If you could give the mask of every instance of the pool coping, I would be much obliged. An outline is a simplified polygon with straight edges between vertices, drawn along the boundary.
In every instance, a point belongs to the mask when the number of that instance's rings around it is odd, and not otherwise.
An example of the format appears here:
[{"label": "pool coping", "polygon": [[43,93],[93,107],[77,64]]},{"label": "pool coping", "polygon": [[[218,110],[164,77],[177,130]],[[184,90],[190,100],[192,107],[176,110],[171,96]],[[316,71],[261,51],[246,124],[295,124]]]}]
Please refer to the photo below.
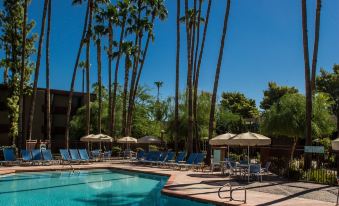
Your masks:
[{"label": "pool coping", "polygon": [[[160,171],[147,171],[130,168],[120,168],[115,165],[104,165],[106,166],[95,165],[93,168],[93,164],[81,164],[79,165],[72,165],[75,170],[83,170],[106,169],[111,169],[123,171],[134,172],[164,176],[168,177],[166,184],[162,187],[161,193],[168,196],[180,198],[189,200],[196,201],[203,203],[211,204],[219,206],[241,206],[245,205],[248,206],[248,204],[236,204],[224,202],[213,201],[213,200],[196,197],[186,194],[182,193],[179,191],[173,191],[167,188],[173,184],[176,176],[175,174],[167,174]],[[36,166],[20,167],[16,169],[11,169],[5,170],[7,169],[0,170],[0,175],[4,175],[16,173],[31,172],[55,171],[65,171],[71,169],[68,167],[60,167],[60,165],[51,165],[52,167],[45,167],[41,168]],[[80,165],[82,167],[76,167]],[[54,168],[53,166],[58,166]],[[106,162],[109,163],[111,162]]]}]

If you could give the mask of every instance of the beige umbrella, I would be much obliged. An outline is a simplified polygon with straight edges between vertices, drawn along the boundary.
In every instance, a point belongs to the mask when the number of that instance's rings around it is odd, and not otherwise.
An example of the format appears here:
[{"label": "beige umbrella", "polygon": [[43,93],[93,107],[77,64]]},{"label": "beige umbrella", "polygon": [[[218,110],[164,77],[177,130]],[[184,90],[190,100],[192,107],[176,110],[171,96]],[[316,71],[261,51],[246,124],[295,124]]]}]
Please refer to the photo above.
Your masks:
[{"label": "beige umbrella", "polygon": [[223,134],[222,134],[215,137],[209,140],[209,144],[213,146],[220,146],[227,145],[227,141],[232,137],[236,135],[235,134],[227,133]]},{"label": "beige umbrella", "polygon": [[160,144],[161,142],[161,140],[156,137],[152,136],[145,136],[143,137],[138,139],[137,142],[137,143],[146,144]]},{"label": "beige umbrella", "polygon": [[80,141],[87,142],[112,142],[113,140],[113,138],[107,135],[103,134],[99,134],[93,135],[95,134],[91,134],[86,136],[85,136],[80,139]]},{"label": "beige umbrella", "polygon": [[227,145],[232,146],[247,146],[248,148],[248,165],[249,163],[249,147],[252,146],[257,146],[270,145],[271,143],[271,139],[263,135],[255,133],[249,132],[245,132],[247,133],[242,133],[234,136],[227,141]]},{"label": "beige umbrella", "polygon": [[85,142],[90,142],[92,136],[93,138],[94,134],[90,134],[85,136],[84,136],[80,138],[80,141]]},{"label": "beige umbrella", "polygon": [[332,144],[332,149],[338,151],[339,149],[339,138],[338,138],[334,140],[333,140],[331,144]]},{"label": "beige umbrella", "polygon": [[118,143],[137,143],[137,139],[132,137],[126,136],[127,137],[123,137],[117,140]]}]

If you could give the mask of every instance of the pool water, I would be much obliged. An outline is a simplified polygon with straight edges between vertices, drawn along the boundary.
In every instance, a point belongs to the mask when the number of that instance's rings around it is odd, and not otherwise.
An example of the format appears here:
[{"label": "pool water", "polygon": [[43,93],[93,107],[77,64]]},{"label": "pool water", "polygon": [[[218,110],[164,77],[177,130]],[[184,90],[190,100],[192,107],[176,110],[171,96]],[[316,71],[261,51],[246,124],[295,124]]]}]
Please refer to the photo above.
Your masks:
[{"label": "pool water", "polygon": [[177,206],[183,205],[196,206],[207,206],[208,204],[182,199],[170,197],[161,194],[161,190],[166,183],[168,178],[161,176],[112,170],[104,169],[98,169],[96,170],[81,170],[73,174],[69,171],[41,172],[19,173],[0,177],[0,205],[19,206],[34,206],[38,205],[49,206],[106,206]]}]

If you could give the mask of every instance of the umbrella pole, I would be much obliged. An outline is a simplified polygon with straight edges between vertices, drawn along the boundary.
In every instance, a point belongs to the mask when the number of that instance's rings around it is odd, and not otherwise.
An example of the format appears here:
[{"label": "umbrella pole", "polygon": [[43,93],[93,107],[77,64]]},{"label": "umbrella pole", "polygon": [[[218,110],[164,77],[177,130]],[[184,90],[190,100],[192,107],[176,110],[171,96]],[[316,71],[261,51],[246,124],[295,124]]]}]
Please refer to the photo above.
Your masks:
[{"label": "umbrella pole", "polygon": [[229,156],[229,145],[227,146],[228,148],[228,157],[227,155],[228,161],[230,161]]},{"label": "umbrella pole", "polygon": [[249,160],[250,157],[249,150],[249,144],[248,147],[248,166],[250,162],[250,158]]}]

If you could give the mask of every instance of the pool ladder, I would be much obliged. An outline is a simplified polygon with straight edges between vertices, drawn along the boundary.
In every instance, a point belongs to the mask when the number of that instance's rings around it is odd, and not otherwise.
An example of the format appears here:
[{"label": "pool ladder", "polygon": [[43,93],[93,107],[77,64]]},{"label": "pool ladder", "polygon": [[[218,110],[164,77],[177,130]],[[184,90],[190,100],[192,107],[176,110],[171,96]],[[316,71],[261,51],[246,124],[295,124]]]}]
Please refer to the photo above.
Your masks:
[{"label": "pool ladder", "polygon": [[[227,183],[220,187],[218,191],[218,195],[220,199],[229,199],[231,201],[240,201],[246,203],[247,201],[247,191],[245,187],[239,186],[235,187],[230,184],[231,183]],[[233,198],[233,192],[235,191],[244,191],[244,199],[237,199]],[[229,195],[227,196],[222,196],[221,193],[224,192],[229,193]],[[225,188],[229,188],[225,190],[222,189]]]}]

